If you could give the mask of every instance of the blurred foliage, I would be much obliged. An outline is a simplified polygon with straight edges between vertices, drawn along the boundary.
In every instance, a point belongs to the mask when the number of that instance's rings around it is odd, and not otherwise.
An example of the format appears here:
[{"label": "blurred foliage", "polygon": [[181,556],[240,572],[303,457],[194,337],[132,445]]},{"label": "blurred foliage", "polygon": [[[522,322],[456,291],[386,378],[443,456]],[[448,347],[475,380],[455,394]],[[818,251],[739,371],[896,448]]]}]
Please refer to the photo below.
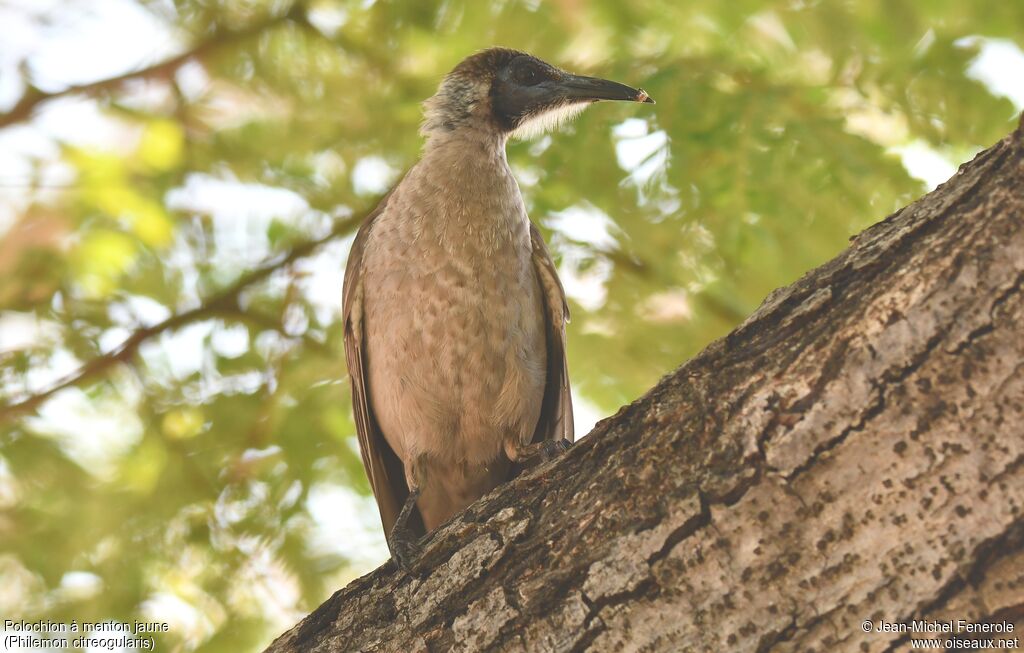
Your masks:
[{"label": "blurred foliage", "polygon": [[[1014,108],[967,73],[986,37],[1024,43],[1024,3],[999,0],[721,1],[619,0],[364,1],[139,0],[137,4],[194,56],[123,83],[98,86],[84,94],[119,136],[109,144],[55,135],[53,155],[32,161],[33,178],[0,189],[11,217],[0,225],[0,372],[0,613],[9,618],[172,620],[160,650],[253,651],[383,555],[372,507],[348,496],[369,494],[354,441],[337,316],[344,260],[354,223],[419,155],[419,104],[453,65],[472,51],[496,44],[525,49],[562,66],[643,86],[659,102],[654,108],[603,104],[554,134],[508,146],[532,218],[543,226],[573,299],[569,365],[578,396],[606,415],[742,320],[771,291],[835,255],[857,231],[913,200],[925,187],[908,175],[894,149],[915,142],[958,161],[1010,131]],[[69,387],[14,412],[10,408],[82,368],[86,373]],[[316,502],[350,515],[351,527],[324,531]],[[33,130],[50,105],[41,102],[35,115],[12,118],[6,130]],[[311,255],[279,262],[294,247],[320,237],[330,241]],[[267,263],[279,267],[223,296],[251,270]],[[58,3],[31,18],[43,22],[65,9]],[[55,171],[70,181],[48,189],[45,175]]]}]

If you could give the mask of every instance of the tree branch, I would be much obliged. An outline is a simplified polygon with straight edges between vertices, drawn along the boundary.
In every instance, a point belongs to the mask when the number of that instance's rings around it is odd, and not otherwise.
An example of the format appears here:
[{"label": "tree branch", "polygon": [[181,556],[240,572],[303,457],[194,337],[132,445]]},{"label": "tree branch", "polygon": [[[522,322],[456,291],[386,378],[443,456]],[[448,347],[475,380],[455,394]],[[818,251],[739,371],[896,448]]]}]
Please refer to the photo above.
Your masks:
[{"label": "tree branch", "polygon": [[221,30],[184,52],[160,63],[112,77],[84,84],[70,86],[59,91],[49,92],[42,91],[30,84],[18,102],[8,112],[0,114],[0,129],[29,119],[39,105],[58,98],[73,95],[94,95],[118,89],[126,82],[138,79],[166,78],[174,74],[179,68],[190,60],[202,58],[216,49],[240,42],[287,21],[305,22],[305,6],[299,2],[288,12],[238,30]]},{"label": "tree branch", "polygon": [[142,343],[166,331],[172,331],[190,323],[219,315],[234,315],[260,321],[260,316],[250,316],[237,304],[241,292],[277,271],[311,254],[324,244],[349,233],[361,220],[362,216],[340,220],[327,235],[295,245],[288,253],[270,261],[244,275],[222,291],[208,298],[195,308],[173,315],[154,325],[138,329],[116,348],[89,361],[73,372],[41,391],[0,407],[0,423],[36,409],[52,396],[63,389],[81,384],[102,375],[115,366],[133,359]]}]

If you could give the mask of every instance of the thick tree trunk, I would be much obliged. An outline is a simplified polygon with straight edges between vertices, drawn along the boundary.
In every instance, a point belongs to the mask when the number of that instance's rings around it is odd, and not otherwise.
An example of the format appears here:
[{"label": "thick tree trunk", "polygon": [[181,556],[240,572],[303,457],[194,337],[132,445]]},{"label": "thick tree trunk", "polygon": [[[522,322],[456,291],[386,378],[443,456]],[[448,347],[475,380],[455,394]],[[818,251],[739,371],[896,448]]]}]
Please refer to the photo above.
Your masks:
[{"label": "thick tree trunk", "polygon": [[881,623],[906,624],[915,619],[1010,623],[1016,630],[983,637],[1024,640],[1024,193],[1024,130],[1020,129],[970,162],[942,187],[861,234],[841,256],[770,296],[745,323],[669,376],[640,399],[600,425],[565,456],[498,489],[436,533],[411,575],[385,566],[347,586],[270,646],[269,652],[400,651],[871,651],[910,650],[911,634],[875,631]]}]

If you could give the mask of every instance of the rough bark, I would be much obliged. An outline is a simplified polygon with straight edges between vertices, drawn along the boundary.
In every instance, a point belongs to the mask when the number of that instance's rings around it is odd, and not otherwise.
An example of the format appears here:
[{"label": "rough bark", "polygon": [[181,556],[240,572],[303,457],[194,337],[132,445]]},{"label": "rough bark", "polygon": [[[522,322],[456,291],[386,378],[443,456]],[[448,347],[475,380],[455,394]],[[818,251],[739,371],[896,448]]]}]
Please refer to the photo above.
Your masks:
[{"label": "rough bark", "polygon": [[561,459],[526,474],[481,500],[434,535],[413,573],[399,573],[387,565],[345,587],[268,648],[273,653],[305,651],[724,651],[909,651],[909,634],[862,632],[864,620],[904,623],[912,619],[1007,621],[1024,630],[1024,129],[1020,129],[967,163],[948,183],[856,237],[847,251],[790,286],[772,293],[748,320],[593,431]]}]

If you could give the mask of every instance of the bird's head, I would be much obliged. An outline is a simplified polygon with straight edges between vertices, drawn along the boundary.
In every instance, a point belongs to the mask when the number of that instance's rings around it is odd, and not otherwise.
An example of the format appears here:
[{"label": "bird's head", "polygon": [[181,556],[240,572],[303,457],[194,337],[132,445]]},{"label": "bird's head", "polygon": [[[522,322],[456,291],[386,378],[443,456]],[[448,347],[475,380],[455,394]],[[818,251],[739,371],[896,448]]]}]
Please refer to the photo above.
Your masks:
[{"label": "bird's head", "polygon": [[526,137],[540,133],[576,115],[592,103],[601,100],[613,100],[655,103],[644,91],[613,81],[571,74],[523,52],[502,48],[491,48],[472,55],[461,62],[445,77],[436,94],[425,102],[425,116],[422,131],[428,138],[465,129],[475,130],[493,134],[503,139],[509,136]]}]

